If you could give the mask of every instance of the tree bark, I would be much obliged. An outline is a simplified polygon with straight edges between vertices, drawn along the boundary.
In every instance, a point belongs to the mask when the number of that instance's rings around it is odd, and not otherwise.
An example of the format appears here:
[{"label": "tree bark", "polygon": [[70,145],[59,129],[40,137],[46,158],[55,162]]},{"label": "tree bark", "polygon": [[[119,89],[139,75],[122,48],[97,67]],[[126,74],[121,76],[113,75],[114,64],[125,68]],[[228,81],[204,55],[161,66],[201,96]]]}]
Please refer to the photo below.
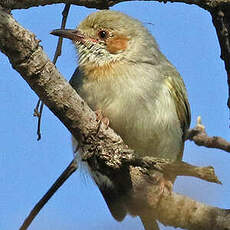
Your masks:
[{"label": "tree bark", "polygon": [[163,3],[172,2],[176,2],[180,3],[193,4],[199,6],[204,9],[209,10],[213,9],[217,7],[224,7],[229,5],[230,4],[230,0],[204,0],[206,1],[200,0],[197,1],[193,0],[169,0],[171,1],[165,0],[86,0],[88,1],[82,0],[19,0],[0,0],[0,5],[5,8],[12,9],[26,9],[32,7],[42,6],[55,4],[64,3],[64,4],[69,3],[73,5],[75,5],[84,6],[89,8],[106,9],[115,5],[122,2],[139,1],[148,1],[165,2]]}]

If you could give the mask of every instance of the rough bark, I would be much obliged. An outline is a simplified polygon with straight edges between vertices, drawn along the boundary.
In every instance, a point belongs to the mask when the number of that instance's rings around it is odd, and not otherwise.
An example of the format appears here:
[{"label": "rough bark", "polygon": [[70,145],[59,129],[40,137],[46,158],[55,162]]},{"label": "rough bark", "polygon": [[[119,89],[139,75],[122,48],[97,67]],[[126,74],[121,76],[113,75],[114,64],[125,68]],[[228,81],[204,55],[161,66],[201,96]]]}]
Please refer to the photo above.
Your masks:
[{"label": "rough bark", "polygon": [[165,0],[86,0],[35,0],[0,0],[0,6],[1,4],[4,8],[13,9],[26,9],[31,7],[42,6],[61,3],[69,3],[75,5],[84,6],[90,8],[105,9],[112,6],[122,2],[135,1],[148,1],[165,2],[163,3],[172,2],[176,2],[181,3],[192,4],[197,5],[203,8],[208,10],[211,9],[218,7],[222,7],[226,6],[230,4],[230,0],[201,0],[197,1],[193,0],[169,0],[171,1]]}]

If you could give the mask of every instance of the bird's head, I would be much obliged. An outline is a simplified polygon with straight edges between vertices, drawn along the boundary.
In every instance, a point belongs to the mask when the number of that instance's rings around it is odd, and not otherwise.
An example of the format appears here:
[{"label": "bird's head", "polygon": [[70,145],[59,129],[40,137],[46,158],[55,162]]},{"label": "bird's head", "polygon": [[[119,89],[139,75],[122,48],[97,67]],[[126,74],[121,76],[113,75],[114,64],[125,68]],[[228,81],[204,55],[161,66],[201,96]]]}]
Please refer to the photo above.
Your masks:
[{"label": "bird's head", "polygon": [[92,66],[103,66],[111,63],[122,62],[130,62],[134,63],[141,62],[154,62],[159,54],[157,45],[154,39],[139,21],[128,16],[120,12],[108,10],[102,10],[91,14],[84,20],[80,23],[77,29],[60,29],[52,31],[51,34],[71,39],[77,48],[79,59],[79,66],[91,65]]}]

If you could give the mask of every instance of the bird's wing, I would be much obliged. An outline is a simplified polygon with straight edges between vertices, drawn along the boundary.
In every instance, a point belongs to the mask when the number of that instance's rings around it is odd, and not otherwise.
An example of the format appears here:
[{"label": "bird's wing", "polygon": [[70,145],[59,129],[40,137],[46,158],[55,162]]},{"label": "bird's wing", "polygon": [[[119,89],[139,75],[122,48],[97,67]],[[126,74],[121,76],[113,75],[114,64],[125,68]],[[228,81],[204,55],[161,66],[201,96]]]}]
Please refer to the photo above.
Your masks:
[{"label": "bird's wing", "polygon": [[190,124],[191,117],[190,116],[190,107],[185,89],[184,83],[182,79],[179,74],[180,73],[174,72],[179,76],[169,77],[165,78],[164,80],[166,83],[168,87],[170,93],[174,101],[177,113],[181,126],[181,128],[183,132],[183,136],[184,138],[187,129],[189,128]]},{"label": "bird's wing", "polygon": [[70,80],[69,81],[70,85],[76,90],[76,86],[77,84],[76,83],[78,79],[79,76],[77,76],[81,74],[80,73],[79,67],[77,67]]}]

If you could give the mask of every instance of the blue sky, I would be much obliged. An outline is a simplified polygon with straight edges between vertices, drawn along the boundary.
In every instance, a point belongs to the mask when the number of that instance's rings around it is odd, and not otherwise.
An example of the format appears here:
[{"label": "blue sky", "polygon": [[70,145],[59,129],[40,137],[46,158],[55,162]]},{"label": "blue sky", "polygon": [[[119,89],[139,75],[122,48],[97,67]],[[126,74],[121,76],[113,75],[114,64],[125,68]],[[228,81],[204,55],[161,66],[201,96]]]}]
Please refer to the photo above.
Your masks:
[{"label": "blue sky", "polygon": [[[37,202],[72,159],[72,152],[69,132],[49,110],[45,107],[42,123],[42,140],[37,143],[36,130],[37,121],[32,115],[38,98],[16,71],[12,70],[7,58],[0,53],[0,91],[1,105],[0,122],[1,126],[0,131],[1,142],[0,159],[0,229],[9,230],[18,229],[23,220],[33,206]],[[184,80],[187,88],[192,112],[192,126],[194,126],[197,115],[201,116],[209,135],[219,135],[229,140],[229,112],[226,105],[227,97],[226,75],[223,63],[219,58],[220,52],[216,34],[213,28],[210,15],[205,11],[195,6],[190,6],[183,4],[168,4],[149,2],[129,2],[120,4],[112,8],[121,11],[141,20],[155,37],[162,51],[177,68]],[[116,222],[111,216],[101,195],[95,185],[81,172],[76,172],[53,197],[34,221],[30,228],[32,230],[62,230],[87,229],[116,230],[137,230],[142,229],[140,222],[137,218],[128,217],[121,223]],[[208,204],[225,208],[230,208],[230,190],[229,171],[230,159],[229,154],[222,151],[197,146],[188,141],[185,148],[184,160],[192,164],[203,166],[210,165],[214,166],[219,179],[223,182],[222,186],[209,183],[194,178],[182,177],[178,178],[175,185],[176,191]],[[13,15],[22,25],[36,34],[48,56],[52,59],[56,46],[57,38],[49,34],[52,29],[60,28],[62,4],[52,6],[13,11]],[[69,40],[65,40],[62,55],[57,64],[57,68],[68,80],[76,68],[77,62],[76,55],[72,44]],[[83,7],[72,6],[67,24],[67,28],[74,28],[87,15],[94,10]],[[168,227],[162,227],[162,229],[173,229]]]}]

